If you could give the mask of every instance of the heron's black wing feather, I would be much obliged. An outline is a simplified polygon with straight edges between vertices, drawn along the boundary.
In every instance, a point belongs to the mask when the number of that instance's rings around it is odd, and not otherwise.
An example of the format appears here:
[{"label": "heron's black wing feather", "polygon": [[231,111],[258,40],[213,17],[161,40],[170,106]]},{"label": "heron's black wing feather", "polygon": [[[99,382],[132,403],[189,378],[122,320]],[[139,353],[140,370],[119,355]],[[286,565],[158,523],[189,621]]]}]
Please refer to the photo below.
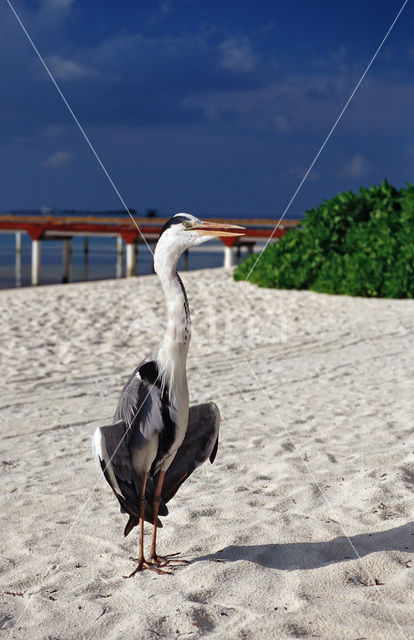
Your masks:
[{"label": "heron's black wing feather", "polygon": [[209,457],[209,458],[211,465],[214,461],[215,460],[218,449],[218,437],[217,437],[211,453]]},{"label": "heron's black wing feather", "polygon": [[217,451],[218,443],[220,416],[218,408],[214,403],[206,403],[190,407],[187,431],[183,442],[165,475],[162,492],[162,496],[166,504],[174,496],[180,486],[191,474],[194,470],[209,458],[213,462]]}]

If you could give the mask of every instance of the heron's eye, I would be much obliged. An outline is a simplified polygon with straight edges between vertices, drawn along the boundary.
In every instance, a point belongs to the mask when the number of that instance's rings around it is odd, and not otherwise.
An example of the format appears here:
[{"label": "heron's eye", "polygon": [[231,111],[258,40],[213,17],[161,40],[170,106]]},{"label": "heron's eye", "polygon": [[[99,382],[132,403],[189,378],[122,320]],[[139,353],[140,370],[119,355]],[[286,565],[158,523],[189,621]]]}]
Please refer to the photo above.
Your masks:
[{"label": "heron's eye", "polygon": [[188,222],[183,222],[183,226],[186,228],[190,228],[191,227],[191,223],[187,221]]}]

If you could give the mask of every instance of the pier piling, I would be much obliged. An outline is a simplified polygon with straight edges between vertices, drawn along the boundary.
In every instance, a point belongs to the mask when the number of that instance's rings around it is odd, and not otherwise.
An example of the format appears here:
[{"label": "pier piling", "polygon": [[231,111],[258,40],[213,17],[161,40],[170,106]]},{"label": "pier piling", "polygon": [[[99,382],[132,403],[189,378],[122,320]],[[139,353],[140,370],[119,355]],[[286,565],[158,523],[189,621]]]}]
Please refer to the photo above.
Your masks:
[{"label": "pier piling", "polygon": [[21,253],[22,249],[22,232],[16,232],[15,235],[15,243],[16,253]]},{"label": "pier piling", "polygon": [[226,246],[225,244],[224,249],[224,268],[231,268],[233,265],[233,247],[231,246]]},{"label": "pier piling", "polygon": [[64,238],[63,243],[63,265],[62,282],[67,284],[70,280],[71,270],[71,264],[72,242],[72,238]]},{"label": "pier piling", "polygon": [[41,254],[41,239],[32,239],[31,252],[31,285],[35,286],[39,285],[40,281]]},{"label": "pier piling", "polygon": [[126,277],[132,277],[136,275],[136,245],[134,242],[126,243]]}]

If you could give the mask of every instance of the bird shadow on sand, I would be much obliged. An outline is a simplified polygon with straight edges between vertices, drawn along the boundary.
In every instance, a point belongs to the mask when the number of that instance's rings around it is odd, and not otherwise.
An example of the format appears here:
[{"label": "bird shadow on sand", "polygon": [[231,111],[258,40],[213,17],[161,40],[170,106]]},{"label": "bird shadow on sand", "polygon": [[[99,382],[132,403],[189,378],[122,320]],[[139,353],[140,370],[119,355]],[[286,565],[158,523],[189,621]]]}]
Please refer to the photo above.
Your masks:
[{"label": "bird shadow on sand", "polygon": [[328,565],[356,559],[355,549],[361,558],[373,553],[383,551],[397,551],[414,553],[414,523],[409,523],[389,530],[350,536],[348,540],[345,536],[337,537],[329,541],[314,542],[280,543],[256,545],[230,545],[214,553],[195,558],[191,563],[207,560],[226,563],[244,560],[266,567],[282,570],[304,570],[318,568]]}]

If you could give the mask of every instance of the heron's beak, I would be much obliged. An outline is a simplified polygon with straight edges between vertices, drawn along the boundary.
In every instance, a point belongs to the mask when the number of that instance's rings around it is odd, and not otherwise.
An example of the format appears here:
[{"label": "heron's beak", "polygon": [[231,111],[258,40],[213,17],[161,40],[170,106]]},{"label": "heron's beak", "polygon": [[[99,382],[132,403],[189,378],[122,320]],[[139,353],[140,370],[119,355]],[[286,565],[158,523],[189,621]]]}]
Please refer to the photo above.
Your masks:
[{"label": "heron's beak", "polygon": [[191,229],[195,231],[200,235],[220,237],[225,236],[242,236],[245,234],[244,230],[245,228],[241,226],[229,224],[222,224],[213,222],[209,222],[203,221],[201,224]]}]

